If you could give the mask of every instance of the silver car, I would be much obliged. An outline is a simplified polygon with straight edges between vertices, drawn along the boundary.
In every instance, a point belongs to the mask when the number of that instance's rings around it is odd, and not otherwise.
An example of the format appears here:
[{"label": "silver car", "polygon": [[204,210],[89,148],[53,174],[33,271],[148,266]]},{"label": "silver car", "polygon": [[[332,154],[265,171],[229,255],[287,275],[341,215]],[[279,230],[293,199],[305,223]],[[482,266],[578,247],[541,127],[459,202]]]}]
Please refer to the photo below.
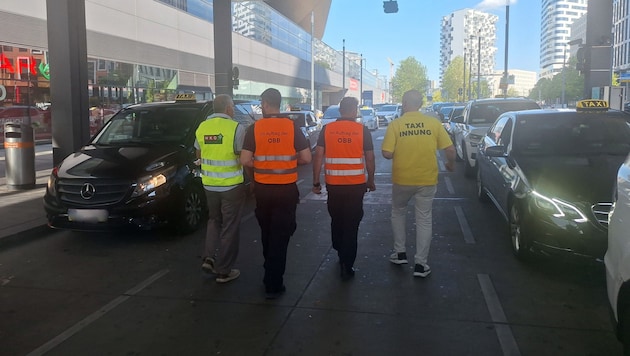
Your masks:
[{"label": "silver car", "polygon": [[362,121],[365,127],[366,127],[370,130],[375,130],[379,129],[379,125],[378,118],[374,109],[369,107],[365,107],[360,109],[360,113],[362,117]]}]

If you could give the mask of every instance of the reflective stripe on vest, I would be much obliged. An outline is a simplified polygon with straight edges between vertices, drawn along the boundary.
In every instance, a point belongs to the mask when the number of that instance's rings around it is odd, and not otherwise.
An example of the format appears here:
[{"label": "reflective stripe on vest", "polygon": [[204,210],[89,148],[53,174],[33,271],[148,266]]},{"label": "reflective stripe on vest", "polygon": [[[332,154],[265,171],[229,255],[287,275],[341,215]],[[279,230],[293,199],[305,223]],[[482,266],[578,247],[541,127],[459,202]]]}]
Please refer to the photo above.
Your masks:
[{"label": "reflective stripe on vest", "polygon": [[254,181],[266,184],[284,184],[295,183],[297,180],[297,155],[295,149],[294,125],[293,121],[287,118],[272,118],[268,117],[257,121],[254,125],[254,132],[256,147],[254,154]]},{"label": "reflective stripe on vest", "polygon": [[365,163],[363,143],[363,125],[354,121],[346,120],[339,120],[326,125],[325,133],[325,179],[327,184],[338,185],[351,185],[366,183],[365,171]]},{"label": "reflective stripe on vest", "polygon": [[239,184],[244,181],[243,174],[243,169],[240,163],[239,156],[234,153],[234,143],[238,122],[221,117],[213,117],[202,122],[199,126],[196,132],[196,137],[201,149],[201,165],[200,170],[203,184],[209,186],[231,186]]}]

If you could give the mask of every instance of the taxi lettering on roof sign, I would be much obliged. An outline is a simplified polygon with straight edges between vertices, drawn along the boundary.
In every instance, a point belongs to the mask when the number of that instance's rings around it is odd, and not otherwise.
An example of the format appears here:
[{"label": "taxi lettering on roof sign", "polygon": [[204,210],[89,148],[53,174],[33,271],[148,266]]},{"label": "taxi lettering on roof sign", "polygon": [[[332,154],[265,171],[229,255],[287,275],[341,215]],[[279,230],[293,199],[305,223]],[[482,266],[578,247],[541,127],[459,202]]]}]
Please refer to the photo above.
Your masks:
[{"label": "taxi lettering on roof sign", "polygon": [[176,103],[177,102],[188,101],[196,101],[196,99],[195,94],[189,93],[184,93],[180,94],[177,94],[175,98]]},{"label": "taxi lettering on roof sign", "polygon": [[607,101],[603,100],[590,99],[588,100],[582,100],[577,102],[576,110],[580,111],[604,111],[608,110],[609,107]]}]

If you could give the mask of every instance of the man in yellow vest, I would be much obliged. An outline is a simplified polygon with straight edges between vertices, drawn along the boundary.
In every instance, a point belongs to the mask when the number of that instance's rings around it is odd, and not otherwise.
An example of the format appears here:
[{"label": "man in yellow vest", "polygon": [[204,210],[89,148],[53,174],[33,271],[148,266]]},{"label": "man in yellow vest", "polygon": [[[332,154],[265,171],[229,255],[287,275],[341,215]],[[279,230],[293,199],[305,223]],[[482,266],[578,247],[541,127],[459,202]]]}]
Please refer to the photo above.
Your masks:
[{"label": "man in yellow vest", "polygon": [[392,169],[392,195],[391,222],[394,244],[394,253],[390,255],[390,261],[397,265],[407,264],[406,245],[406,215],[408,202],[413,199],[415,208],[416,252],[414,256],[414,277],[426,277],[431,273],[428,258],[432,234],[432,203],[437,190],[438,174],[437,150],[444,150],[447,161],[444,167],[451,173],[455,168],[455,149],[448,134],[438,119],[419,112],[424,97],[418,90],[409,90],[403,94],[402,103],[403,115],[388,125],[382,145],[382,154],[384,158],[393,160]]},{"label": "man in yellow vest", "polygon": [[375,159],[371,134],[363,124],[355,121],[358,115],[358,99],[351,97],[343,97],[338,108],[341,115],[339,119],[324,126],[319,137],[313,161],[313,186],[312,191],[317,194],[321,194],[321,187],[320,176],[322,161],[324,162],[326,190],[328,194],[327,203],[329,213],[331,217],[331,235],[333,248],[338,252],[340,267],[341,279],[346,280],[354,277],[355,271],[353,267],[357,253],[358,228],[363,216],[363,199],[365,191],[375,191],[374,177],[375,169]]},{"label": "man in yellow vest", "polygon": [[265,286],[267,299],[275,299],[286,291],[283,279],[286,266],[286,257],[289,240],[296,229],[296,208],[299,201],[299,192],[296,184],[298,175],[297,165],[310,163],[312,157],[309,144],[298,126],[290,119],[280,114],[281,94],[277,89],[270,88],[261,93],[261,104],[263,117],[248,128],[240,158],[244,167],[253,167],[254,183],[254,192],[256,199],[256,207],[255,214],[261,229],[261,239],[263,250],[265,272],[263,281]]},{"label": "man in yellow vest", "polygon": [[226,283],[239,277],[241,271],[232,268],[238,255],[240,238],[239,233],[240,222],[243,208],[246,198],[246,191],[244,185],[243,167],[240,163],[239,157],[245,133],[245,129],[232,119],[234,112],[234,104],[230,96],[223,94],[217,96],[213,103],[214,114],[201,123],[196,131],[196,140],[195,144],[197,156],[200,160],[200,168],[202,180],[205,190],[209,213],[205,242],[202,269],[207,272],[217,273],[216,282],[221,283]]}]

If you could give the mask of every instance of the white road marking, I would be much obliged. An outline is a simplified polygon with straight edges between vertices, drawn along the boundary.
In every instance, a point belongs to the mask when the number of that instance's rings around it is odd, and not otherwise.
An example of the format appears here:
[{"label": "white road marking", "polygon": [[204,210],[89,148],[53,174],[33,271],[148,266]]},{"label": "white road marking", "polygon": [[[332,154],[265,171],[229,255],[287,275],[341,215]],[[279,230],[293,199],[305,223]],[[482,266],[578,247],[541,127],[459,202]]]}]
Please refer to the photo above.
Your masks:
[{"label": "white road marking", "polygon": [[492,282],[489,276],[485,274],[478,274],[477,276],[487,306],[492,320],[494,323],[495,330],[503,352],[503,355],[516,356],[520,356],[521,354],[501,305],[500,301],[493,286]]},{"label": "white road marking", "polygon": [[465,242],[471,244],[475,244],[475,240],[467,221],[461,206],[455,206],[454,208],[464,237]]},{"label": "white road marking", "polygon": [[454,195],[455,193],[453,185],[451,180],[450,177],[444,177],[444,180],[447,187],[447,192],[448,190],[449,194]]},{"label": "white road marking", "polygon": [[68,339],[89,325],[103,316],[110,311],[154,282],[169,272],[167,268],[156,273],[133,288],[124,293],[109,303],[60,334],[28,354],[27,356],[43,355]]}]

